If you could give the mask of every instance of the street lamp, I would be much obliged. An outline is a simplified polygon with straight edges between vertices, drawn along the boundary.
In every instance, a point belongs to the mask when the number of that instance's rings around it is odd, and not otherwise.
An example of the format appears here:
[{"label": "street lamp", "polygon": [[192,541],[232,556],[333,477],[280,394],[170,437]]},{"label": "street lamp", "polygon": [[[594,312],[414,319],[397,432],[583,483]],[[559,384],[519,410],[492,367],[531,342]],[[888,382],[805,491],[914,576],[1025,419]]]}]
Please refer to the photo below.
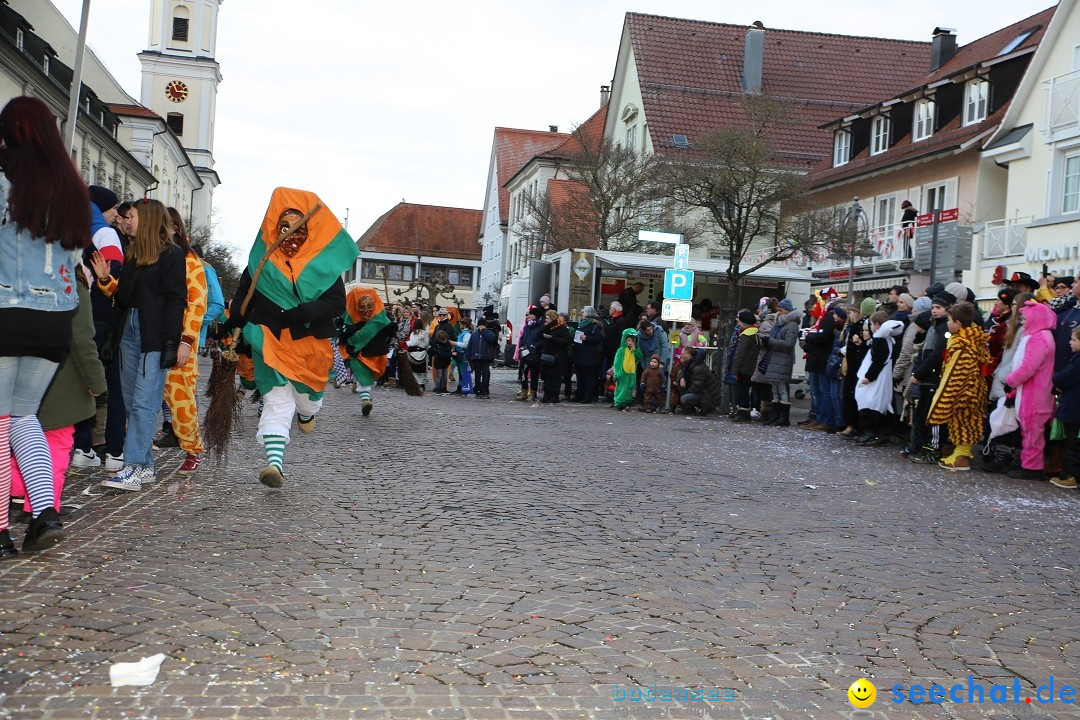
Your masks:
[{"label": "street lamp", "polygon": [[828,258],[835,261],[847,259],[849,263],[849,271],[847,297],[849,303],[853,301],[855,266],[855,258],[869,259],[880,256],[880,253],[873,248],[869,240],[869,218],[859,202],[859,197],[855,196],[844,217],[844,226],[852,222],[851,242],[844,252],[837,251],[830,254]]}]

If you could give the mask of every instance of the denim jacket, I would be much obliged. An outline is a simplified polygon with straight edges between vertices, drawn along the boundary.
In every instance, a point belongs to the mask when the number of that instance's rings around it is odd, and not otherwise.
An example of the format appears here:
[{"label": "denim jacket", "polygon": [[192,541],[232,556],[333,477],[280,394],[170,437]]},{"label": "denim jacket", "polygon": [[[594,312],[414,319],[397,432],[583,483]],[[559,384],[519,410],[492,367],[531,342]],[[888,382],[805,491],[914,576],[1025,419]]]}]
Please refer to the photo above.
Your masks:
[{"label": "denim jacket", "polygon": [[4,221],[0,228],[0,309],[20,308],[41,311],[74,311],[79,303],[75,276],[80,260],[81,252],[64,250],[59,243],[49,243],[25,230],[17,231],[14,222],[7,217],[7,198],[9,185],[5,177],[0,183],[0,200]]}]

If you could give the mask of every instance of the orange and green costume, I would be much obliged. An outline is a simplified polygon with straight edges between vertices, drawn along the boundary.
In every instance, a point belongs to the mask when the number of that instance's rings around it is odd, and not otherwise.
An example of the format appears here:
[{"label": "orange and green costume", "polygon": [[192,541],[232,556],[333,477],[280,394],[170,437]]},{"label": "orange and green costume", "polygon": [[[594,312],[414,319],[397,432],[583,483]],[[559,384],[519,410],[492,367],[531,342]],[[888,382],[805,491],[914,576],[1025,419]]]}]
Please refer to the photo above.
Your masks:
[{"label": "orange and green costume", "polygon": [[[341,314],[344,289],[340,275],[354,265],[359,253],[355,243],[330,209],[324,206],[307,221],[307,239],[291,258],[277,250],[270,256],[259,275],[253,300],[245,321],[243,336],[252,350],[255,384],[264,396],[274,387],[290,384],[314,400],[322,397],[333,363],[332,351],[326,340],[333,335],[333,318]],[[246,276],[249,282],[262,258],[278,237],[278,223],[284,212],[295,209],[304,214],[320,200],[313,192],[278,187],[273,194],[258,235],[249,254]],[[241,301],[247,284],[242,277],[237,296]],[[286,321],[274,316],[275,309]],[[237,302],[232,311],[240,310]]]}]

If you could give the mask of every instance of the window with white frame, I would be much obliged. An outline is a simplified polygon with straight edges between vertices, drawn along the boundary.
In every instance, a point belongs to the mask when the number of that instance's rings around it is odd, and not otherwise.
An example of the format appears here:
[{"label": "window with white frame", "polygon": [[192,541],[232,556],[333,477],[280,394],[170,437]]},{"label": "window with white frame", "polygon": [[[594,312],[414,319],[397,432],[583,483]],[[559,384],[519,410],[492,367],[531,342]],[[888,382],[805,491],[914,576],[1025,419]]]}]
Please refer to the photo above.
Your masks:
[{"label": "window with white frame", "polygon": [[877,198],[875,205],[875,227],[885,229],[897,221],[896,211],[897,203],[897,199],[895,195],[887,196]]},{"label": "window with white frame", "polygon": [[20,51],[24,49],[24,31],[21,29],[16,29],[16,46]]},{"label": "window with white frame", "polygon": [[878,116],[874,118],[871,127],[871,154],[874,155],[885,152],[889,147],[889,138],[891,126],[889,118],[885,116]]},{"label": "window with white frame", "polygon": [[363,279],[385,279],[391,281],[399,281],[412,282],[414,273],[414,265],[407,264],[367,260],[363,260],[361,266],[361,274]]},{"label": "window with white frame", "polygon": [[847,130],[837,130],[834,135],[834,157],[833,161],[834,167],[842,166],[850,160],[851,138],[851,133]]},{"label": "window with white frame", "polygon": [[970,125],[982,121],[987,117],[988,105],[989,83],[985,80],[972,80],[965,85],[965,107],[963,125]]},{"label": "window with white frame", "polygon": [[1062,214],[1080,212],[1080,151],[1065,156],[1063,170]]},{"label": "window with white frame", "polygon": [[626,134],[626,148],[631,151],[636,151],[637,145],[637,123],[627,125]]},{"label": "window with white frame", "polygon": [[642,153],[644,153],[647,151],[648,143],[648,123],[642,123],[641,144],[640,146]]},{"label": "window with white frame", "polygon": [[44,74],[48,75],[50,70],[50,59],[48,55],[45,55],[43,59],[43,70]]},{"label": "window with white frame", "polygon": [[934,114],[934,109],[935,105],[933,101],[928,99],[916,101],[914,113],[913,135],[912,138],[913,142],[924,140],[932,136],[933,132]]}]

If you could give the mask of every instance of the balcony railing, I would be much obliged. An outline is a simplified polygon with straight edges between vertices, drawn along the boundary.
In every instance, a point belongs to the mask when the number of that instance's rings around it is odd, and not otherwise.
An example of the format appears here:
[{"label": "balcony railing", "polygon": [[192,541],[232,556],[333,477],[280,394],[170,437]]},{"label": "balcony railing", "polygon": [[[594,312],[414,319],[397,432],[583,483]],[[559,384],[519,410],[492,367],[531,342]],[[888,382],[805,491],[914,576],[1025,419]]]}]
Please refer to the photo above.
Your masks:
[{"label": "balcony railing", "polygon": [[1027,227],[1032,221],[1034,217],[1013,218],[986,222],[983,237],[983,259],[989,260],[1015,256],[1024,255],[1026,248],[1026,233]]},{"label": "balcony railing", "polygon": [[[905,230],[899,223],[869,228],[868,239],[870,246],[879,254],[872,257],[855,256],[855,267],[870,267],[883,263],[898,263],[902,261],[912,259],[915,251],[914,226]],[[825,260],[829,267],[836,268],[848,267],[850,263],[849,258],[837,258]],[[843,251],[838,251],[836,255],[843,255]]]},{"label": "balcony railing", "polygon": [[1048,96],[1046,126],[1047,141],[1052,142],[1064,135],[1070,136],[1080,132],[1080,69],[1044,81],[1048,86]]}]

